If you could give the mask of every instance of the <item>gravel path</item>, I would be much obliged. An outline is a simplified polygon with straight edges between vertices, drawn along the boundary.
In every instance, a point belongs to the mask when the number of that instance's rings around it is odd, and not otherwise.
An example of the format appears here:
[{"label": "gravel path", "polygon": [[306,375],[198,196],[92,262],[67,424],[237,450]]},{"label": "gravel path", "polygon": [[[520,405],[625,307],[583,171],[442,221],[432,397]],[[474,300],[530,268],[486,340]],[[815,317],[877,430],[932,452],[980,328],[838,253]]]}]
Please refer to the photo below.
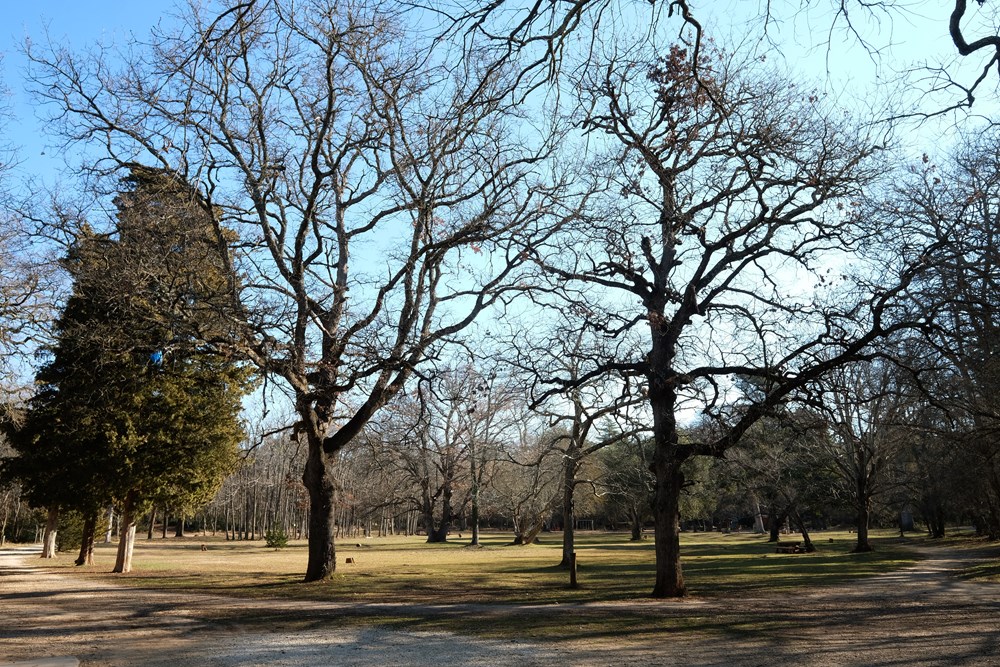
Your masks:
[{"label": "gravel path", "polygon": [[[117,586],[52,573],[35,566],[36,548],[0,549],[0,664],[49,658],[52,666],[157,665],[172,667],[256,665],[426,666],[515,664],[521,667],[540,665],[773,665],[785,662],[812,665],[1000,665],[1000,585],[959,581],[953,574],[977,559],[996,558],[995,554],[926,548],[918,565],[881,578],[795,595],[695,599],[677,602],[637,601],[560,606],[568,627],[565,641],[486,640],[445,633],[391,629],[364,621],[366,616],[402,615],[424,617],[464,614],[488,624],[502,615],[552,615],[553,607],[366,605],[352,605],[276,600],[244,600],[196,594],[158,592]],[[645,623],[630,634],[573,633],[574,619],[600,614],[633,615]]]}]

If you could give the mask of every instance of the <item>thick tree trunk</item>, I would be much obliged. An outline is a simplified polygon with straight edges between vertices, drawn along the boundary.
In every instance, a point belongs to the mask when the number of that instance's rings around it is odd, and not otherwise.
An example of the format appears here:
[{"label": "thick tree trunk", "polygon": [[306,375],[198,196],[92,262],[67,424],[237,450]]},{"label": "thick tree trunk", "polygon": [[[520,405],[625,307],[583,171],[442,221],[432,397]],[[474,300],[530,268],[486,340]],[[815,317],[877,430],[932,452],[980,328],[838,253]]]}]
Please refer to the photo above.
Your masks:
[{"label": "thick tree trunk", "polygon": [[97,519],[96,512],[89,512],[85,518],[82,533],[81,545],[79,554],[75,562],[76,566],[90,565],[94,565],[94,556],[93,558],[96,527]]},{"label": "thick tree trunk", "polygon": [[869,541],[869,520],[870,512],[868,502],[864,501],[859,503],[857,525],[857,544],[852,552],[859,553],[869,552],[873,550]]},{"label": "thick tree trunk", "polygon": [[559,567],[570,567],[575,549],[575,515],[574,496],[577,467],[577,460],[573,454],[568,453],[563,457],[564,467],[563,492],[563,527],[562,558]]},{"label": "thick tree trunk", "polygon": [[58,528],[59,510],[58,506],[52,506],[48,508],[47,519],[43,535],[43,546],[41,556],[44,559],[55,558],[56,554],[56,541]]},{"label": "thick tree trunk", "polygon": [[427,529],[427,543],[446,543],[453,521],[451,500],[453,492],[450,478],[444,484],[444,488],[442,494],[442,514],[440,524],[435,527],[432,514],[427,517],[429,522]]},{"label": "thick tree trunk", "polygon": [[148,540],[152,540],[153,536],[156,514],[156,509],[155,504],[150,510],[149,518],[149,522],[146,539]]},{"label": "thick tree trunk", "polygon": [[681,469],[682,461],[668,458],[658,452],[658,459],[654,464],[654,471],[656,475],[656,491],[654,511],[656,571],[655,584],[651,595],[658,598],[681,597],[686,594],[681,562],[679,540],[680,530],[679,513],[680,495],[684,479]]},{"label": "thick tree trunk", "polygon": [[180,537],[185,537],[185,515],[182,511],[177,517],[176,521],[175,530],[175,537],[182,538]]},{"label": "thick tree trunk", "polygon": [[135,506],[135,497],[133,493],[129,493],[126,497],[120,520],[120,534],[115,566],[111,572],[115,573],[127,573],[131,571],[136,529]]},{"label": "thick tree trunk", "polygon": [[303,474],[303,482],[309,494],[310,502],[308,541],[308,558],[307,569],[304,581],[309,582],[328,579],[334,574],[336,567],[336,555],[334,539],[334,485],[328,469],[330,462],[318,438],[309,435],[309,449],[307,462]]}]

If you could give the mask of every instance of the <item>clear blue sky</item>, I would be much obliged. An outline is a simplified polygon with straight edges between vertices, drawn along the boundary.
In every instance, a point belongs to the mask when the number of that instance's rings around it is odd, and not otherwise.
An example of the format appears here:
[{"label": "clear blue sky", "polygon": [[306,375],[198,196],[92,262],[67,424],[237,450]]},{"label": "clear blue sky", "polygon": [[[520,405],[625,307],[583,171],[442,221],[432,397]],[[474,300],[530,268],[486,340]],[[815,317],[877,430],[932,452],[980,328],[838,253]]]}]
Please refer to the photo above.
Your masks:
[{"label": "clear blue sky", "polygon": [[[881,67],[875,65],[871,56],[843,29],[830,32],[832,3],[811,3],[809,13],[800,11],[798,0],[771,2],[774,11],[784,11],[787,15],[769,27],[772,40],[779,42],[786,64],[834,91],[848,105],[870,96],[865,87],[892,77],[892,72],[911,64],[916,58],[943,58],[954,52],[947,35],[947,5],[936,0],[918,0],[907,5],[907,13],[884,21],[864,21],[861,7],[850,4],[866,39],[879,46],[893,45],[876,58]],[[21,147],[22,171],[49,178],[63,165],[56,152],[45,146],[44,129],[36,120],[36,112],[23,89],[24,62],[19,49],[27,35],[38,42],[45,39],[46,30],[52,39],[80,50],[100,40],[124,43],[132,34],[143,38],[158,21],[173,22],[178,0],[143,0],[124,2],[117,0],[19,0],[9,0],[1,12],[0,51],[3,55],[3,82],[11,91],[10,105],[15,119],[7,124],[4,143]],[[700,16],[722,23],[720,34],[723,42],[737,42],[761,31],[757,17],[761,6],[754,0],[706,0],[697,7]],[[981,9],[973,3],[972,13],[992,11],[988,7]],[[966,64],[964,79],[969,80],[969,74],[971,62]],[[757,43],[758,49],[770,49],[769,43]],[[825,41],[833,45],[829,52]]]},{"label": "clear blue sky", "polygon": [[175,0],[141,0],[125,2],[118,0],[18,0],[9,0],[0,11],[0,53],[3,57],[3,82],[10,92],[9,106],[14,116],[4,131],[8,143],[19,147],[23,170],[43,174],[61,168],[61,163],[54,151],[46,150],[43,129],[36,118],[35,109],[24,91],[23,78],[25,63],[20,51],[25,39],[30,36],[34,41],[43,41],[47,32],[52,40],[79,50],[100,40],[126,42],[130,35],[144,36],[161,20],[170,21],[175,9]]}]

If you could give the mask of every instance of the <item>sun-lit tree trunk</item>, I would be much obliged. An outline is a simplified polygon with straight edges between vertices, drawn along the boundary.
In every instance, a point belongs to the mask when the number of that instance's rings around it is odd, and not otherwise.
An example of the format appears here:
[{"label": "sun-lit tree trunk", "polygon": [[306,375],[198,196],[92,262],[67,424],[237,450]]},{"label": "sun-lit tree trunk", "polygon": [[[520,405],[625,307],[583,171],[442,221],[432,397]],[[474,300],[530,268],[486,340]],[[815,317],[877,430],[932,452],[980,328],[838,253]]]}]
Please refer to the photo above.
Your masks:
[{"label": "sun-lit tree trunk", "polygon": [[55,558],[56,554],[56,546],[59,516],[59,507],[54,505],[48,508],[46,522],[43,535],[43,544],[41,556],[44,559]]},{"label": "sun-lit tree trunk", "polygon": [[479,546],[480,542],[479,528],[480,516],[479,500],[481,483],[477,471],[477,452],[474,437],[470,445],[469,457],[471,477],[471,490],[470,499],[471,507],[470,511],[471,537],[469,546]]},{"label": "sun-lit tree trunk", "polygon": [[131,571],[136,531],[135,500],[135,494],[131,491],[126,497],[122,510],[120,521],[119,541],[113,573],[127,573]]}]

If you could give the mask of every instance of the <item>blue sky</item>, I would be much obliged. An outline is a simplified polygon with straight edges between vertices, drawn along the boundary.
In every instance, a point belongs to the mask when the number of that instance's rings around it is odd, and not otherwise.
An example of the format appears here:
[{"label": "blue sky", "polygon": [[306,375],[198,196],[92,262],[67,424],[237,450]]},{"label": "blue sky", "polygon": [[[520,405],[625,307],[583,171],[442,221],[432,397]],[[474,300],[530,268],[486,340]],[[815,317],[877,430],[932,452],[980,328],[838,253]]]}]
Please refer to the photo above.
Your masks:
[{"label": "blue sky", "polygon": [[[781,61],[827,89],[849,108],[877,96],[875,87],[895,77],[895,72],[925,57],[936,61],[955,57],[947,33],[947,4],[931,0],[917,0],[907,5],[906,13],[894,15],[891,20],[862,20],[856,24],[871,43],[884,48],[874,59],[843,27],[830,31],[833,3],[811,2],[809,12],[802,12],[797,0],[771,2],[773,10],[787,14],[769,26],[771,38],[781,49],[774,49],[772,43],[750,41],[746,36],[760,33],[758,0],[707,0],[696,8],[707,26],[715,19],[720,24],[717,33],[723,43],[743,42],[743,47],[754,46],[772,61]],[[41,0],[37,2],[9,2],[2,12],[4,20],[0,32],[0,52],[3,56],[3,82],[11,91],[8,105],[14,117],[7,125],[1,143],[20,147],[21,171],[52,180],[63,165],[57,151],[46,145],[43,126],[37,119],[35,109],[23,89],[24,62],[19,50],[26,36],[41,42],[47,33],[53,40],[81,50],[98,41],[126,43],[132,35],[142,38],[160,21],[172,22],[178,0],[142,0],[138,2],[121,2],[117,0]],[[981,21],[989,18],[990,7],[980,8],[973,3],[970,13],[982,12]],[[975,72],[971,62],[965,63],[963,80],[971,80],[969,72]],[[924,130],[936,142],[941,132]],[[852,6],[855,20],[862,12],[859,6]]]},{"label": "blue sky", "polygon": [[19,50],[27,36],[38,42],[45,39],[46,30],[53,41],[66,44],[76,49],[82,49],[100,40],[125,42],[131,34],[144,37],[159,20],[169,21],[175,5],[174,0],[142,0],[135,2],[122,2],[118,0],[42,0],[38,2],[23,1],[6,3],[2,11],[3,21],[0,30],[0,52],[3,56],[3,82],[10,91],[9,103],[13,116],[5,130],[9,143],[19,147],[22,170],[45,174],[60,169],[61,161],[45,146],[42,127],[36,118],[35,109],[23,88],[24,60]]}]

